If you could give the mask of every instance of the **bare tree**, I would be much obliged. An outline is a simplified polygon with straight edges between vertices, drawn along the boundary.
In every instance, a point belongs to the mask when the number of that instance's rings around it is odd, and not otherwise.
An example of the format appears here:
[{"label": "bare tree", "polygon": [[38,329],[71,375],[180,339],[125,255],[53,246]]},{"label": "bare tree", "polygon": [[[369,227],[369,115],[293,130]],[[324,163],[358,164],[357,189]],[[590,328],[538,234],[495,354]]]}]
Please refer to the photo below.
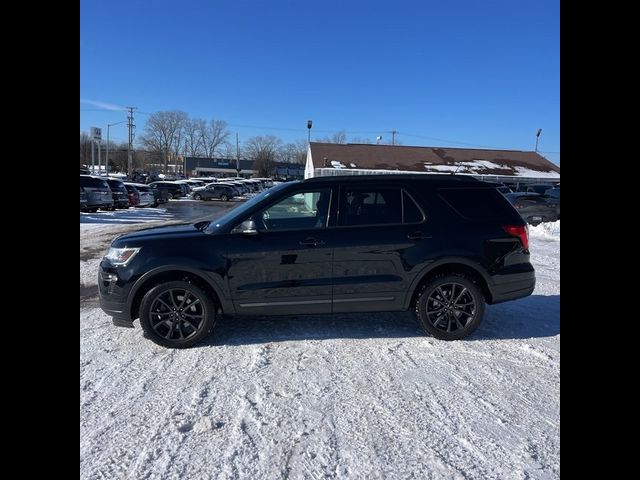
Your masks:
[{"label": "bare tree", "polygon": [[266,136],[258,136],[250,138],[245,144],[244,152],[248,158],[254,160],[253,169],[257,171],[259,177],[268,177],[272,176],[275,170],[276,162],[279,156],[282,143],[280,139],[271,135]]},{"label": "bare tree", "polygon": [[187,119],[184,126],[184,152],[186,156],[196,157],[204,154],[204,147],[203,140],[204,132],[207,127],[206,120],[202,119]]},{"label": "bare tree", "polygon": [[355,137],[352,139],[352,143],[357,144],[371,144],[373,143],[369,138],[365,138]]},{"label": "bare tree", "polygon": [[121,142],[120,144],[110,143],[109,150],[109,158],[110,156],[109,167],[110,171],[117,172],[127,172],[128,156],[128,144],[125,142]]},{"label": "bare tree", "polygon": [[89,165],[91,161],[91,144],[92,140],[86,132],[80,132],[80,165]]},{"label": "bare tree", "polygon": [[300,164],[304,164],[306,161],[308,145],[306,140],[302,139],[295,142],[285,144],[282,148],[280,158],[284,161],[289,163]]},{"label": "bare tree", "polygon": [[327,143],[343,144],[347,143],[347,137],[346,132],[343,130],[335,133],[330,137],[325,137],[317,140],[320,142]]},{"label": "bare tree", "polygon": [[147,121],[144,134],[140,137],[142,145],[152,152],[161,154],[164,162],[164,171],[167,172],[170,155],[178,155],[182,149],[184,125],[188,119],[188,115],[184,111],[161,111],[153,113]]},{"label": "bare tree", "polygon": [[207,124],[201,129],[203,149],[205,156],[209,158],[213,158],[217,147],[225,143],[230,133],[227,129],[227,123],[222,120],[212,120]]}]

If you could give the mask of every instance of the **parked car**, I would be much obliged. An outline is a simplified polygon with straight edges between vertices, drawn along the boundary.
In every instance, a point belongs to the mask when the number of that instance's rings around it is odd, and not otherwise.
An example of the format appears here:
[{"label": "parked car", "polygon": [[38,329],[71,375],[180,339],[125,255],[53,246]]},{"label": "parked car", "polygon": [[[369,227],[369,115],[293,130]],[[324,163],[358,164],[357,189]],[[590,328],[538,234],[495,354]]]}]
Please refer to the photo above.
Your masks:
[{"label": "parked car", "polygon": [[503,183],[498,183],[484,182],[493,185],[499,192],[504,194],[508,193],[512,193],[512,189]]},{"label": "parked car", "polygon": [[128,183],[125,183],[125,188],[127,189],[128,193],[129,205],[133,207],[137,206],[139,203],[139,192],[136,187],[132,184]]},{"label": "parked car", "polygon": [[110,210],[114,204],[111,190],[106,180],[100,177],[87,175],[80,175],[80,186],[86,195],[87,204],[86,209],[91,212],[96,212],[99,208],[101,209]]},{"label": "parked car", "polygon": [[157,185],[167,190],[169,199],[178,198],[186,196],[186,187],[178,183],[170,181],[158,181],[154,182],[150,182],[149,186],[153,185]]},{"label": "parked car", "polygon": [[113,178],[106,178],[107,183],[111,190],[114,203],[113,209],[119,208],[123,208],[125,209],[129,208],[129,203],[128,192],[123,182],[120,180]]},{"label": "parked car", "polygon": [[131,327],[138,317],[146,336],[163,347],[186,348],[204,339],[214,328],[218,314],[261,315],[398,311],[413,310],[421,329],[439,339],[456,340],[471,334],[480,324],[486,305],[530,296],[535,286],[535,273],[530,261],[527,224],[502,194],[490,185],[458,175],[385,175],[321,177],[277,185],[213,221],[146,229],[117,237],[100,263],[99,278],[100,305],[117,326]]},{"label": "parked car", "polygon": [[554,221],[559,218],[559,202],[546,196],[535,193],[525,192],[518,192],[504,195],[514,207],[525,221],[530,224],[535,225],[545,222]]},{"label": "parked car", "polygon": [[545,194],[547,190],[552,189],[554,185],[548,184],[530,184],[526,186],[526,192],[542,194]]},{"label": "parked car", "polygon": [[155,201],[152,207],[158,207],[160,204],[167,203],[169,200],[168,190],[156,184],[150,184],[149,186],[154,196]]},{"label": "parked car", "polygon": [[128,182],[124,184],[130,192],[134,189],[137,193],[137,203],[133,206],[142,207],[146,207],[151,206],[155,204],[155,198],[152,190],[149,185]]},{"label": "parked car", "polygon": [[219,199],[223,201],[227,201],[231,199],[235,196],[233,188],[231,186],[214,184],[210,184],[205,187],[194,192],[193,197],[196,200],[206,200]]},{"label": "parked car", "polygon": [[547,202],[556,205],[556,209],[557,219],[560,219],[560,187],[553,187],[555,188],[549,189],[544,193],[547,198]]},{"label": "parked car", "polygon": [[85,211],[87,208],[87,197],[85,192],[83,190],[81,186],[80,188],[80,211]]},{"label": "parked car", "polygon": [[80,167],[80,175],[90,175],[90,173],[91,173],[89,169],[85,167]]}]

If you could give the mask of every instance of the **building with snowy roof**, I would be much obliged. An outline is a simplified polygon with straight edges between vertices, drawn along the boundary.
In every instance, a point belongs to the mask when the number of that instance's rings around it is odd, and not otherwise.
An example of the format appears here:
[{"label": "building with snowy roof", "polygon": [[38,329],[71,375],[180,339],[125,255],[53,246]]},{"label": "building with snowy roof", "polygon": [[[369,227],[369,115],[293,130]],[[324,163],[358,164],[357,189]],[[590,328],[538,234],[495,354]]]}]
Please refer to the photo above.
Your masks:
[{"label": "building with snowy roof", "polygon": [[560,182],[560,168],[536,152],[530,151],[459,148],[361,144],[344,144],[311,142],[307,154],[307,161],[304,177],[353,174],[375,174],[414,173],[449,174],[469,175],[482,180],[512,183]]}]

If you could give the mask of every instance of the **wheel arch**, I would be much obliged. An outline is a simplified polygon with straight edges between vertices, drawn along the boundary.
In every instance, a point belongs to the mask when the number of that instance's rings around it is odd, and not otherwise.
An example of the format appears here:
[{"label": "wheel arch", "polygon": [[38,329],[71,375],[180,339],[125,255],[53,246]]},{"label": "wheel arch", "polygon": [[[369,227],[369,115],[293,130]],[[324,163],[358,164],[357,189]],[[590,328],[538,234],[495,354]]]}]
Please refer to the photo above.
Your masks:
[{"label": "wheel arch", "polygon": [[419,292],[422,286],[433,278],[437,276],[448,274],[461,274],[473,281],[480,289],[485,299],[486,303],[492,303],[492,296],[490,286],[492,282],[489,275],[481,265],[468,259],[462,258],[450,258],[448,259],[442,259],[425,268],[415,279],[410,289],[410,295],[407,295],[408,302],[404,305],[405,309],[413,309]]},{"label": "wheel arch", "polygon": [[159,284],[177,280],[191,281],[212,295],[218,306],[222,309],[222,313],[233,313],[233,305],[226,300],[220,287],[212,280],[202,275],[202,273],[195,269],[190,267],[180,266],[166,266],[148,272],[139,279],[134,285],[128,297],[127,310],[130,314],[132,320],[139,317],[139,311],[140,305],[144,296],[150,289]]}]

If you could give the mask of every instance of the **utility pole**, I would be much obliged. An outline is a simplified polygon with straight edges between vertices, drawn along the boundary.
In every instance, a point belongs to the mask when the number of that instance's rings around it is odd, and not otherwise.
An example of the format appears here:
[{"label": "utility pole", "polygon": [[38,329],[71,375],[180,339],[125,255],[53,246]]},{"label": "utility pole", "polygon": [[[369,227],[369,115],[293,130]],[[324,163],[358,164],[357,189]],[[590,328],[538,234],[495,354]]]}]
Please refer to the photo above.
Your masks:
[{"label": "utility pole", "polygon": [[128,117],[128,175],[131,180],[133,173],[133,161],[132,157],[133,143],[133,138],[134,136],[133,131],[135,127],[133,115],[133,110],[138,107],[127,107],[129,112]]},{"label": "utility pole", "polygon": [[392,145],[395,145],[395,136],[398,132],[395,130],[391,130],[393,131],[388,132],[392,134]]},{"label": "utility pole", "polygon": [[92,137],[91,142],[92,147],[91,150],[91,174],[95,174],[95,164],[94,155],[95,145],[95,141]]},{"label": "utility pole", "polygon": [[101,175],[101,140],[98,140],[98,174]]},{"label": "utility pole", "polygon": [[240,161],[239,144],[239,137],[237,131],[236,133],[236,144],[237,152],[236,165],[237,175],[239,178],[240,174],[240,170],[241,172],[239,161]]}]

